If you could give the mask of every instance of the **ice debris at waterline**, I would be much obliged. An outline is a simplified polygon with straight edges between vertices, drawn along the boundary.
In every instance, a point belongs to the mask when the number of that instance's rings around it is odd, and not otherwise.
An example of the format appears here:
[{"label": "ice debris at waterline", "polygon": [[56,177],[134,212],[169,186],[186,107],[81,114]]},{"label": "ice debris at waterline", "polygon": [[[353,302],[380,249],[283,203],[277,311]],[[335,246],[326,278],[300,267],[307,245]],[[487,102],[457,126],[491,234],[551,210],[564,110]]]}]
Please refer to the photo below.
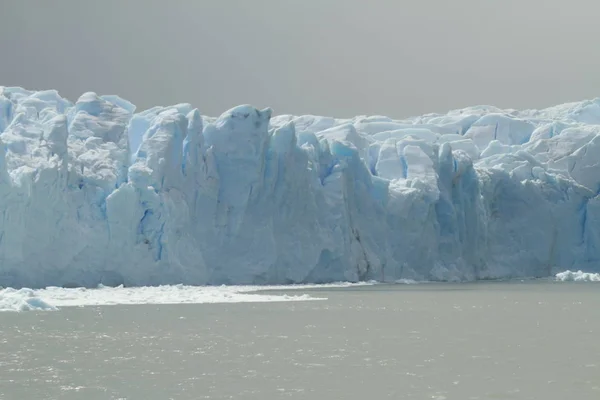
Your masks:
[{"label": "ice debris at waterline", "polygon": [[239,105],[217,118],[204,117],[188,103],[136,112],[134,105],[118,97],[84,93],[74,105],[54,91],[30,91],[0,86],[0,285],[18,287],[179,284],[263,284],[373,280],[393,282],[402,279],[427,280],[463,280],[550,275],[575,266],[592,272],[600,271],[600,99],[566,104],[542,110],[502,110],[488,105],[399,120],[376,116],[341,119],[312,116],[272,116],[272,110]]},{"label": "ice debris at waterline", "polygon": [[64,307],[153,304],[193,304],[277,302],[328,300],[317,294],[272,294],[267,292],[275,290],[296,291],[306,289],[340,288],[367,285],[371,283],[334,283],[321,285],[263,286],[203,286],[169,285],[150,287],[108,287],[101,285],[94,289],[49,287],[42,289],[0,289],[0,311],[54,311]]},{"label": "ice debris at waterline", "polygon": [[41,311],[56,310],[56,307],[49,304],[36,295],[35,291],[30,289],[24,288],[18,290],[10,288],[4,289],[0,288],[0,312],[5,311]]},{"label": "ice debris at waterline", "polygon": [[572,282],[600,282],[600,273],[587,273],[580,270],[574,271],[566,270],[568,271],[561,272],[556,274],[555,277],[557,281]]}]

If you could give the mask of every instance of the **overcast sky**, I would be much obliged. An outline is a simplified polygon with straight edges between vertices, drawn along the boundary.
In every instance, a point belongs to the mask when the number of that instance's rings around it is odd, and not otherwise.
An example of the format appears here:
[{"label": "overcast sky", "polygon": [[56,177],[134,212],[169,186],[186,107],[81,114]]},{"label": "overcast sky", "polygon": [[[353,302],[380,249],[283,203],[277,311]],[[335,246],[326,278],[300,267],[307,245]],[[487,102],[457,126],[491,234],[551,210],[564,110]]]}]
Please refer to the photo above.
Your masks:
[{"label": "overcast sky", "polygon": [[0,0],[0,85],[41,89],[54,88],[73,101],[85,91],[119,95],[135,103],[139,109],[188,101],[208,115],[217,115],[237,104],[274,107],[275,113],[314,114],[347,117],[360,114],[375,114],[401,117],[479,104],[493,104],[501,107],[534,108],[600,96],[600,0],[247,0],[56,0],[52,1]]}]

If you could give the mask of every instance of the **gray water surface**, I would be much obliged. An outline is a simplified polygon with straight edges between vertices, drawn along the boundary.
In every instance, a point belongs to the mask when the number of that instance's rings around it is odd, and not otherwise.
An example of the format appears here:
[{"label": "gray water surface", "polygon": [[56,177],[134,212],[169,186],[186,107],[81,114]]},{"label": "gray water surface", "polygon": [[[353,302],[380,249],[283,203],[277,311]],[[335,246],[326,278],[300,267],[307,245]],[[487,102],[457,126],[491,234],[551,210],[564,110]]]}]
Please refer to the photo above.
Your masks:
[{"label": "gray water surface", "polygon": [[536,282],[451,284],[383,285],[337,289],[301,291],[329,299],[324,301],[272,303],[112,306],[62,309],[56,312],[0,313],[0,399],[357,399],[490,399],[575,400],[600,399],[600,284]]}]

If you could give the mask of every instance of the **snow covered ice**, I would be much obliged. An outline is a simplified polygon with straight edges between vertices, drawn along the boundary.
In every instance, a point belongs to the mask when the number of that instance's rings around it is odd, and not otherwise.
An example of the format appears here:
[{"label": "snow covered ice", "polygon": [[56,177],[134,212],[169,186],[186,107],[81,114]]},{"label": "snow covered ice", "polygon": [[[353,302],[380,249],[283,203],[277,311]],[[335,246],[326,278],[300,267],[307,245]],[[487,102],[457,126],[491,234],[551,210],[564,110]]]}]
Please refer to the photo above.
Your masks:
[{"label": "snow covered ice", "polygon": [[126,285],[276,284],[371,280],[394,282],[400,280],[462,280],[552,275],[568,269],[600,272],[600,99],[566,104],[542,110],[503,110],[486,105],[397,121],[381,116],[340,119],[312,116],[273,116],[271,109],[257,110],[250,106],[237,106],[217,118],[205,117],[188,103],[136,112],[135,106],[122,98],[85,93],[73,104],[52,90],[38,92],[0,86],[0,287],[20,287]]}]

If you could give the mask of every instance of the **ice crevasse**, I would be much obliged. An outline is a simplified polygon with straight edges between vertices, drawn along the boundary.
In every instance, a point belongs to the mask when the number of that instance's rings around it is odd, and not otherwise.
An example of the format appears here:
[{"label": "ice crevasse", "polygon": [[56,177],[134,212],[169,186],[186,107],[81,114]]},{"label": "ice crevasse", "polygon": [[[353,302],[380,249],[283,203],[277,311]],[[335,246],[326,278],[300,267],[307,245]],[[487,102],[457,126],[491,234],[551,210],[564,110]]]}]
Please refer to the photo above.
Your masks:
[{"label": "ice crevasse", "polygon": [[203,116],[190,104],[156,107],[137,113],[133,104],[119,97],[85,93],[73,104],[53,90],[33,91],[13,87],[0,87],[0,286],[17,287],[186,284],[272,284],[372,280],[467,280],[550,275],[566,269],[600,270],[600,99],[566,104],[540,110],[503,110],[487,105],[399,120],[378,116],[361,116],[349,119],[310,116],[272,115],[271,109],[258,110],[250,106],[237,106],[217,118]]}]

